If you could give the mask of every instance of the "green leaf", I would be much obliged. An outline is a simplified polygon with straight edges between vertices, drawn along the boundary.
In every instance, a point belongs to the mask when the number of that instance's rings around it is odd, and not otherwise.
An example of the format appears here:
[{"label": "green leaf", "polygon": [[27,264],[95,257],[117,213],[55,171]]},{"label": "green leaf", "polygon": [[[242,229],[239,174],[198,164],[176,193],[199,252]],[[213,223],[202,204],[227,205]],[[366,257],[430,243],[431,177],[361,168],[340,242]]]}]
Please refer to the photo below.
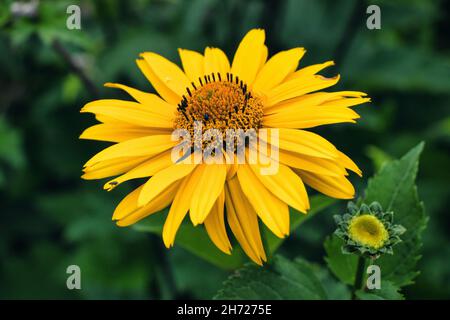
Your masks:
[{"label": "green leaf", "polygon": [[380,170],[383,165],[387,162],[392,160],[391,156],[379,148],[373,145],[371,145],[366,148],[366,154],[372,161],[374,166],[377,171]]},{"label": "green leaf", "polygon": [[433,123],[432,127],[427,130],[427,137],[428,137],[432,139],[437,139],[442,138],[443,140],[450,141],[450,116],[446,117],[439,121],[435,123]]},{"label": "green leaf", "polygon": [[[336,202],[338,200],[322,195],[315,195],[310,198],[310,211],[306,214],[301,213],[294,209],[290,208],[290,230],[291,234],[303,223],[311,218],[319,212],[327,208]],[[263,230],[269,256],[276,252],[276,251],[287,238],[279,238],[274,235],[266,226]]]},{"label": "green leaf", "polygon": [[374,289],[370,290],[366,289],[365,291],[359,289],[356,293],[357,297],[362,300],[404,300],[404,296],[399,292],[400,288],[389,281],[382,281],[380,289]]},{"label": "green leaf", "polygon": [[[416,265],[420,257],[420,249],[422,245],[421,236],[427,222],[422,203],[418,199],[417,190],[415,183],[420,155],[423,149],[422,142],[399,160],[386,163],[376,175],[369,180],[364,203],[370,203],[377,200],[385,211],[394,211],[394,224],[401,224],[407,231],[400,237],[403,241],[395,246],[393,255],[385,255],[376,260],[376,264],[380,266],[383,281],[390,281],[399,287],[411,284],[413,279],[417,276]],[[341,252],[341,241],[333,236],[324,243],[327,254],[326,260],[332,272],[344,283],[353,284],[356,271],[357,257],[353,255],[346,255]]]},{"label": "green leaf", "polygon": [[365,202],[370,203],[373,201],[378,201],[385,211],[394,211],[394,224],[400,224],[406,228],[406,232],[401,236],[402,242],[394,247],[394,255],[383,255],[377,262],[382,271],[382,279],[391,281],[400,287],[413,283],[413,280],[418,274],[416,267],[417,262],[420,258],[420,250],[422,245],[421,236],[428,220],[424,211],[423,203],[419,201],[415,179],[418,171],[419,157],[423,149],[424,144],[420,143],[399,160],[390,163],[384,166],[376,176],[369,180],[366,192]]},{"label": "green leaf", "polygon": [[223,281],[227,279],[229,275],[229,272],[220,268],[212,267],[211,264],[204,260],[199,258],[188,251],[181,248],[173,248],[168,256],[172,272],[171,276],[175,284],[174,286],[178,292],[186,293],[190,293],[190,299],[209,299],[221,288]]},{"label": "green leaf", "polygon": [[25,163],[25,157],[23,148],[22,133],[18,129],[11,126],[4,118],[0,118],[0,164],[5,163],[15,169],[19,169],[23,167]]},{"label": "green leaf", "polygon": [[244,299],[265,300],[269,299],[280,300],[307,299],[315,300],[327,298],[325,291],[319,279],[315,273],[313,266],[304,260],[298,259],[291,261],[281,256],[276,255],[273,260],[273,263],[264,267],[258,267],[253,264],[249,264],[238,270],[225,282],[223,287],[213,299]]},{"label": "green leaf", "polygon": [[327,238],[324,244],[327,255],[325,258],[329,268],[335,276],[339,279],[344,283],[349,285],[353,285],[355,281],[355,276],[357,268],[357,263],[358,257],[355,255],[343,254],[341,248],[343,244],[343,240],[333,235],[333,236]]},{"label": "green leaf", "polygon": [[74,101],[79,93],[81,92],[83,84],[82,83],[79,77],[78,77],[73,74],[69,74],[64,80],[62,86],[62,100],[67,103],[70,103]]},{"label": "green leaf", "polygon": [[312,267],[316,275],[319,279],[323,286],[326,293],[327,298],[330,300],[349,300],[351,297],[351,292],[348,286],[342,282],[336,279],[332,274],[329,269],[324,266],[317,264],[312,264]]}]

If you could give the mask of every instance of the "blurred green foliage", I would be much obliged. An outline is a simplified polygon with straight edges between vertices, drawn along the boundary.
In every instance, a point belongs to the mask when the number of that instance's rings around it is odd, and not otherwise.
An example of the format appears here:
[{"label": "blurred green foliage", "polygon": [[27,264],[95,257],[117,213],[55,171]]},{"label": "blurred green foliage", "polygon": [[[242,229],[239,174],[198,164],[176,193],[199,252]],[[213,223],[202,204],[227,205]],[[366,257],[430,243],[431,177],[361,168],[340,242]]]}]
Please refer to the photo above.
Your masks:
[{"label": "blurred green foliage", "polygon": [[[220,46],[231,56],[240,39],[251,27],[265,28],[270,54],[295,46],[304,46],[308,51],[300,65],[333,60],[338,64],[328,73],[341,73],[342,81],[334,88],[368,92],[373,102],[358,108],[362,116],[357,125],[338,125],[316,129],[354,158],[368,178],[387,160],[398,157],[422,140],[426,141],[418,178],[418,189],[430,219],[424,238],[423,254],[415,284],[404,288],[408,298],[450,298],[450,223],[449,208],[450,154],[450,42],[450,5],[448,1],[401,0],[397,1],[378,0],[382,15],[382,30],[367,30],[365,9],[372,1],[239,0],[139,0],[131,2],[123,0],[77,1],[40,1],[35,16],[21,16],[11,12],[12,0],[1,0],[0,5],[0,200],[2,207],[0,229],[0,298],[211,298],[229,274],[196,257],[175,243],[175,247],[167,252],[157,236],[137,232],[130,228],[118,228],[110,220],[114,206],[135,186],[130,183],[108,193],[102,190],[103,181],[81,181],[81,164],[107,144],[77,140],[82,130],[95,122],[93,118],[79,114],[79,108],[95,96],[125,98],[117,92],[102,88],[104,82],[119,82],[150,91],[151,87],[133,62],[141,51],[155,51],[179,63],[176,48],[181,47],[201,51],[206,46]],[[304,223],[281,247],[280,252],[289,257],[301,256],[323,265],[324,250],[321,242],[334,228],[331,214],[343,211],[345,202],[340,202]],[[66,266],[78,264],[82,271],[82,290],[69,291],[66,287]],[[55,41],[60,44],[94,84],[96,90],[90,90],[55,47]],[[77,3],[81,8],[81,30],[67,30],[66,25],[66,7]],[[358,190],[363,190],[366,180],[351,176]]]}]

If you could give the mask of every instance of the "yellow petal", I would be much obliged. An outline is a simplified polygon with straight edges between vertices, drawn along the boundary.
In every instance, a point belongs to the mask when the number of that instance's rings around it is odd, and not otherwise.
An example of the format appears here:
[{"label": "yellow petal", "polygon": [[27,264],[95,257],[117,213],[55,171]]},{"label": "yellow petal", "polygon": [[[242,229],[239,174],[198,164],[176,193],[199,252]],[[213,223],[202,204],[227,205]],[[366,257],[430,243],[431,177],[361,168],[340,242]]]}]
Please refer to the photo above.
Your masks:
[{"label": "yellow petal", "polygon": [[346,155],[340,151],[338,150],[339,159],[340,163],[348,169],[352,171],[361,177],[362,177],[362,172],[359,168],[353,161],[352,159],[351,159]]},{"label": "yellow petal", "polygon": [[318,72],[330,66],[334,66],[335,65],[334,61],[328,61],[324,63],[311,65],[300,69],[289,76],[286,80],[287,81],[295,79],[303,78],[307,78],[310,77],[314,75]]},{"label": "yellow petal", "polygon": [[287,166],[300,169],[322,175],[337,176],[346,174],[345,168],[338,163],[341,162],[337,159],[327,159],[307,156],[305,155],[282,150],[279,150],[279,161]]},{"label": "yellow petal", "polygon": [[98,162],[90,166],[88,166],[83,169],[84,173],[81,178],[88,180],[96,179],[100,179],[121,174],[135,167],[144,161],[147,157],[121,157],[104,161]]},{"label": "yellow petal", "polygon": [[144,106],[149,108],[153,113],[158,114],[166,118],[166,117],[172,119],[176,110],[176,105],[168,103],[156,95],[151,93],[144,92],[128,86],[120,84],[114,83],[105,83],[105,87],[116,88],[122,89],[126,92],[137,101]]},{"label": "yellow petal", "polygon": [[176,181],[186,176],[192,172],[197,164],[188,164],[181,162],[179,162],[168,167],[158,172],[145,183],[142,191],[139,198],[138,203],[139,206],[143,206],[149,202],[162,192],[169,186]]},{"label": "yellow petal", "polygon": [[286,112],[290,110],[306,107],[318,106],[324,104],[328,101],[350,97],[361,98],[367,94],[361,92],[347,91],[339,91],[337,92],[318,92],[306,94],[302,96],[280,102],[272,106],[266,106],[264,109],[264,114],[267,115],[282,112]]},{"label": "yellow petal", "polygon": [[181,99],[181,95],[173,91],[165,82],[166,81],[161,80],[154,70],[150,68],[149,64],[146,60],[142,59],[137,59],[136,62],[139,68],[152,85],[153,87],[164,100],[172,104],[177,105]]},{"label": "yellow petal", "polygon": [[165,152],[155,156],[143,162],[129,171],[124,174],[109,181],[104,185],[104,189],[110,191],[116,187],[120,184],[126,181],[133,179],[142,178],[152,176],[173,164],[171,157],[171,150]]},{"label": "yellow petal", "polygon": [[100,122],[106,124],[117,124],[121,125],[125,124],[126,125],[130,125],[130,124],[117,119],[99,114],[98,114],[94,117]]},{"label": "yellow petal", "polygon": [[152,52],[147,52],[140,54],[148,64],[150,68],[158,78],[160,82],[166,86],[180,97],[186,93],[186,89],[190,84],[189,80],[186,76],[184,72],[174,63],[163,57],[162,56]]},{"label": "yellow petal", "polygon": [[370,98],[339,98],[341,99],[337,99],[325,102],[326,103],[321,104],[321,106],[344,107],[349,107],[357,105],[368,102],[372,101],[371,100]]},{"label": "yellow petal", "polygon": [[331,78],[327,78],[317,75],[310,77],[308,81],[306,81],[302,78],[299,78],[284,82],[281,84],[275,87],[267,93],[267,100],[266,102],[267,106],[271,106],[281,101],[287,100],[293,98],[315,91],[320,90],[332,86],[338,82],[340,77],[338,76]]},{"label": "yellow petal", "polygon": [[279,128],[281,129],[268,129],[268,138],[272,136],[272,130],[277,130],[279,134],[279,140],[270,141],[272,139],[267,139],[273,146],[273,148],[277,147],[280,149],[296,153],[322,158],[334,159],[338,157],[337,150],[330,142],[318,135],[308,131],[302,130]]},{"label": "yellow petal", "polygon": [[226,179],[228,180],[234,177],[237,172],[239,165],[237,162],[234,162],[227,165],[228,169],[227,171],[227,175]]},{"label": "yellow petal", "polygon": [[189,209],[190,201],[194,191],[190,186],[190,181],[191,175],[184,178],[183,179],[178,187],[170,209],[168,215],[164,224],[162,235],[163,241],[166,247],[169,248],[173,245],[175,238],[177,232],[181,224]]},{"label": "yellow petal", "polygon": [[205,50],[204,69],[206,75],[219,72],[224,80],[227,74],[230,70],[230,64],[227,57],[221,49],[208,47]]},{"label": "yellow petal", "polygon": [[171,148],[177,144],[177,141],[172,141],[171,135],[154,135],[125,141],[111,146],[98,153],[89,160],[84,166],[90,166],[97,162],[124,157],[134,157],[145,156],[149,157],[158,154]]},{"label": "yellow petal", "polygon": [[222,193],[227,172],[225,164],[203,164],[196,167],[195,179],[190,186],[195,191],[190,202],[190,217],[194,226],[198,224],[203,223],[218,197]]},{"label": "yellow petal", "polygon": [[245,253],[256,263],[260,265],[267,260],[262,243],[258,224],[257,215],[240,188],[237,176],[227,181],[225,189],[225,197],[227,216],[227,220],[234,235],[240,244]]},{"label": "yellow petal", "polygon": [[261,66],[261,62],[266,54],[266,50],[264,45],[265,37],[265,32],[261,29],[253,29],[247,33],[242,40],[236,52],[232,63],[231,72],[236,76],[237,76],[249,86],[251,86]]},{"label": "yellow petal", "polygon": [[295,71],[302,56],[304,55],[305,51],[303,48],[295,48],[290,50],[284,51],[278,53],[268,60],[266,64],[262,68],[258,74],[253,85],[253,90],[263,93],[264,92],[271,89],[275,86],[279,84],[290,74]]},{"label": "yellow petal", "polygon": [[79,138],[84,139],[104,141],[115,142],[122,142],[128,140],[142,137],[152,135],[171,134],[170,130],[159,128],[154,128],[137,126],[126,124],[108,124],[102,123],[90,127],[83,131]]},{"label": "yellow petal", "polygon": [[239,164],[238,163],[236,157],[234,153],[232,154],[231,155],[232,158],[231,159],[229,154],[227,154],[223,149],[224,159],[226,164],[227,170],[226,180],[228,180],[234,177],[237,172]]},{"label": "yellow petal", "polygon": [[206,230],[210,238],[215,245],[222,251],[227,254],[231,254],[231,246],[226,230],[224,218],[224,211],[225,191],[223,190],[217,199],[213,207],[204,222]]},{"label": "yellow petal", "polygon": [[196,83],[198,82],[198,78],[204,76],[204,59],[203,55],[195,51],[184,49],[178,49],[183,68],[187,76],[192,82]]},{"label": "yellow petal", "polygon": [[301,96],[277,103],[271,106],[264,106],[264,114],[269,115],[281,112],[286,112],[290,110],[305,107],[316,106],[321,104],[322,102],[327,100],[327,96],[331,93],[323,92],[317,92],[313,93],[306,94]]},{"label": "yellow petal", "polygon": [[138,209],[137,205],[137,201],[139,194],[144,186],[141,185],[126,196],[125,196],[117,206],[114,211],[113,215],[112,220],[120,220],[134,211]]},{"label": "yellow petal", "polygon": [[[274,174],[262,174],[261,167],[259,164],[251,164],[250,167],[254,174],[263,185],[275,196],[285,203],[297,210],[304,213],[309,209],[309,199],[304,185],[300,177],[293,172],[290,168],[282,164],[278,164],[278,171]],[[250,184],[251,188],[255,187]]]},{"label": "yellow petal", "polygon": [[173,113],[171,117],[154,112],[151,108],[145,108],[140,104],[135,102],[129,101],[110,99],[101,99],[103,100],[98,100],[88,103],[82,108],[80,112],[89,112],[98,115],[102,115],[122,121],[133,125],[168,129],[173,128]]},{"label": "yellow petal", "polygon": [[125,197],[119,204],[116,208],[113,215],[113,220],[118,220],[117,223],[118,226],[128,226],[146,217],[151,214],[155,213],[163,209],[169,205],[172,201],[176,193],[177,187],[179,186],[179,182],[176,182],[168,188],[151,202],[146,205],[142,207],[138,207],[137,203],[139,195],[143,187],[142,185],[136,189]]},{"label": "yellow petal", "polygon": [[336,176],[338,177],[330,176],[320,175],[305,171],[294,169],[300,176],[306,184],[320,192],[334,198],[343,199],[350,199],[354,198],[355,191],[353,185],[347,180],[345,176]]},{"label": "yellow petal", "polygon": [[265,44],[263,47],[262,53],[260,59],[260,63],[257,74],[259,73],[265,64],[267,60],[268,56],[268,48]]},{"label": "yellow petal", "polygon": [[289,234],[289,211],[287,205],[279,199],[274,196],[257,178],[248,165],[240,165],[237,175],[241,188],[246,197],[261,219],[274,234],[281,238],[282,238]]},{"label": "yellow petal", "polygon": [[349,123],[356,123],[355,119],[360,117],[356,112],[349,108],[330,106],[314,106],[310,107],[300,107],[269,115],[263,117],[263,126],[278,128],[280,127],[285,128],[309,128],[327,124],[348,122]]}]

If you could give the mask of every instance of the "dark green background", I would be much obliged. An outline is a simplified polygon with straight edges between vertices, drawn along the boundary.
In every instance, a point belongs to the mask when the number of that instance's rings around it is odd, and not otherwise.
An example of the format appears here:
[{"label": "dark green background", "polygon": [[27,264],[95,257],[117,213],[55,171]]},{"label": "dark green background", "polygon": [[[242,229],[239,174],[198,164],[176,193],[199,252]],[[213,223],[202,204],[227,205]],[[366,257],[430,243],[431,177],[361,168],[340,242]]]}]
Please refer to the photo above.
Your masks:
[{"label": "dark green background", "polygon": [[[102,190],[103,181],[84,181],[80,179],[82,163],[107,144],[77,140],[82,130],[95,122],[92,116],[79,114],[79,108],[96,96],[126,98],[120,92],[102,87],[104,82],[118,82],[151,91],[151,87],[133,62],[141,51],[155,51],[179,63],[176,49],[180,47],[201,51],[206,46],[220,46],[230,57],[243,35],[252,27],[263,27],[266,31],[270,53],[301,45],[308,50],[300,66],[332,60],[338,64],[325,75],[340,73],[343,79],[333,90],[355,90],[367,92],[374,102],[356,107],[362,116],[357,125],[337,125],[315,129],[351,156],[364,171],[363,179],[351,176],[358,190],[363,190],[368,177],[387,159],[401,155],[422,140],[426,142],[418,179],[419,193],[431,218],[424,237],[423,257],[420,263],[421,274],[415,284],[405,289],[407,298],[450,298],[450,217],[449,213],[450,77],[450,2],[413,0],[405,1],[267,1],[179,0],[157,1],[41,1],[36,17],[13,17],[10,11],[12,1],[0,0],[0,298],[211,298],[228,274],[190,254],[177,246],[167,252],[158,237],[115,226],[111,220],[114,205],[139,182],[127,183],[110,193]],[[323,262],[323,238],[334,230],[332,215],[341,211],[346,202],[342,201],[306,223],[290,237],[280,250],[287,256],[302,256],[317,262]],[[58,41],[84,69],[95,89],[88,90],[54,46]],[[69,291],[66,287],[66,266],[78,264],[82,271],[82,290]],[[366,7],[373,2],[381,6],[382,30],[366,29]],[[80,4],[82,30],[66,30],[66,9],[69,4]]]}]

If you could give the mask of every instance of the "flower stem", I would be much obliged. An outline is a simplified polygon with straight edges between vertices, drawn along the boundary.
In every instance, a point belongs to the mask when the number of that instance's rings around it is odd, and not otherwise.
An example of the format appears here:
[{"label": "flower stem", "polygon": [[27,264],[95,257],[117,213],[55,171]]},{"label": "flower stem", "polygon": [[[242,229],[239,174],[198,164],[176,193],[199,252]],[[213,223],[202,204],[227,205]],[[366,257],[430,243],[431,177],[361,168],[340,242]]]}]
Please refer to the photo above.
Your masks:
[{"label": "flower stem", "polygon": [[364,257],[360,256],[359,255],[358,261],[354,284],[352,292],[352,300],[356,300],[356,291],[357,291],[363,288],[364,271],[366,262]]},{"label": "flower stem", "polygon": [[65,61],[68,65],[69,69],[77,75],[80,79],[86,88],[89,93],[95,98],[99,97],[99,93],[97,88],[93,81],[88,76],[85,70],[76,62],[71,54],[62,44],[58,39],[53,41],[52,45],[54,49]]}]

